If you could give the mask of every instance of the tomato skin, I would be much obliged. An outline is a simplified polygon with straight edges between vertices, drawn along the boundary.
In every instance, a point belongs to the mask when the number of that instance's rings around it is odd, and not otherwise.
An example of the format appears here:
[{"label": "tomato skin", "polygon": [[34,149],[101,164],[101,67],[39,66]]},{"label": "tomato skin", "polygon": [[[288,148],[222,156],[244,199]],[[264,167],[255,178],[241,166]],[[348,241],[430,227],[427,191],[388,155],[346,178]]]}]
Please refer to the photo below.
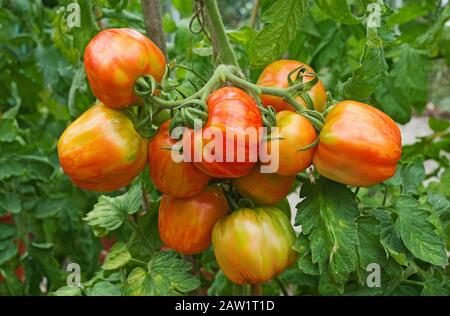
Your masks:
[{"label": "tomato skin", "polygon": [[138,100],[134,93],[134,84],[137,78],[144,75],[151,75],[159,82],[162,78],[164,74],[166,61],[164,55],[158,47],[149,39],[137,31],[127,28],[118,28],[114,29],[107,29],[100,32],[91,40],[85,50],[84,59],[85,69],[90,86],[95,96],[106,105],[113,108],[121,108],[135,104]]},{"label": "tomato skin", "polygon": [[233,179],[234,188],[243,196],[251,199],[255,202],[261,205],[272,205],[281,201],[290,191],[295,180],[295,175],[291,176],[284,176],[273,173],[260,173],[260,166],[256,166],[247,174],[239,178]]},{"label": "tomato skin", "polygon": [[278,153],[279,161],[279,166],[277,174],[287,176],[296,174],[304,170],[311,165],[313,154],[315,149],[312,148],[302,151],[297,150],[313,143],[317,139],[317,134],[312,124],[305,118],[296,112],[288,111],[282,111],[277,113],[277,125],[278,129],[271,133],[268,143],[268,152],[271,153],[277,142],[279,149]]},{"label": "tomato skin", "polygon": [[366,187],[385,181],[394,175],[396,167],[401,155],[401,133],[394,121],[387,115],[381,111],[369,105],[354,101],[343,101],[335,105],[327,116],[324,126],[321,132],[318,146],[313,159],[314,166],[321,175],[332,180],[349,185]]},{"label": "tomato skin", "polygon": [[[242,176],[249,172],[257,161],[259,144],[259,128],[263,126],[261,114],[254,99],[241,89],[234,87],[223,87],[213,92],[209,97],[207,101],[208,109],[208,118],[203,130],[207,129],[223,133],[223,148],[215,148],[217,156],[222,157],[222,162],[216,161],[208,162],[204,154],[203,149],[210,141],[208,137],[199,133],[194,136],[193,145],[193,151],[198,153],[198,156],[203,158],[201,162],[195,162],[195,166],[205,173],[216,178],[234,178]],[[239,148],[234,136],[237,135],[237,139],[245,137],[245,144]],[[228,154],[229,158],[227,159],[226,146],[234,147],[234,155]],[[238,160],[238,153],[244,153],[244,158],[242,162]],[[254,129],[254,136],[250,132],[243,130],[247,128]],[[226,127],[231,128],[226,133]],[[256,159],[251,159],[253,155]]]},{"label": "tomato skin", "polygon": [[[269,64],[262,72],[257,82],[258,85],[266,87],[287,88],[289,85],[287,78],[290,72],[303,65],[309,73],[315,71],[309,66],[299,61],[282,59]],[[321,112],[325,109],[327,98],[326,90],[321,80],[319,80],[308,92],[308,93],[312,100],[314,105],[314,109]],[[277,112],[284,110],[296,111],[288,102],[286,102],[280,97],[261,94],[261,100],[264,106],[272,105]],[[307,108],[305,101],[300,97],[298,95],[295,99],[298,103]],[[313,78],[304,76],[303,79],[303,83],[309,82]],[[291,74],[291,79],[294,79],[298,72]]]},{"label": "tomato skin", "polygon": [[7,213],[7,214],[0,216],[0,223],[13,224],[14,224],[14,219],[12,213]]},{"label": "tomato skin", "polygon": [[147,162],[147,142],[136,131],[130,119],[123,113],[99,103],[88,110],[65,129],[58,142],[58,153],[60,162],[64,171],[78,187],[88,190],[102,192],[107,192],[115,190],[127,185],[143,170]]},{"label": "tomato skin", "polygon": [[172,158],[172,151],[163,148],[171,147],[177,143],[177,140],[171,140],[169,132],[169,127],[170,121],[166,121],[160,128],[158,132],[149,143],[148,152],[149,157],[150,177],[158,189],[163,193],[176,197],[188,197],[197,194],[206,187],[210,179],[210,177],[199,170],[190,162],[175,162]]},{"label": "tomato skin", "polygon": [[289,220],[280,209],[268,207],[262,207],[253,209],[242,208],[219,220],[213,229],[212,240],[216,259],[224,274],[232,281],[238,284],[252,284],[261,283],[269,280],[289,267],[297,259],[297,254],[292,248],[296,239],[294,231]]},{"label": "tomato skin", "polygon": [[218,186],[208,186],[203,191],[196,195],[188,198],[177,198],[164,194],[160,204],[158,218],[158,227],[160,236],[165,245],[183,254],[194,254],[199,253],[207,249],[211,243],[211,233],[214,226],[219,219],[227,214],[229,210],[228,203],[224,194]]}]

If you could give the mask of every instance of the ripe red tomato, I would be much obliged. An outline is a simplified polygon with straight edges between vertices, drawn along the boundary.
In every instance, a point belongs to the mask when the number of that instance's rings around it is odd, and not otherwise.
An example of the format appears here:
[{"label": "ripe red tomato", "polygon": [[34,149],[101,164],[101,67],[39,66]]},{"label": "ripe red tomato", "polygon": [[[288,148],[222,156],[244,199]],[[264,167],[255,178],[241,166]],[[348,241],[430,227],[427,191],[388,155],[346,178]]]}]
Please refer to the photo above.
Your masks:
[{"label": "ripe red tomato", "polygon": [[199,170],[190,162],[175,162],[172,158],[172,151],[167,149],[175,145],[178,141],[170,139],[169,128],[170,121],[167,121],[161,126],[159,131],[150,142],[148,148],[150,172],[150,177],[158,189],[164,193],[176,197],[186,197],[195,195],[204,189],[208,184],[210,177]]},{"label": "ripe red tomato", "polygon": [[60,162],[64,171],[78,187],[91,191],[106,192],[116,190],[129,184],[144,168],[147,162],[147,143],[135,130],[131,120],[123,113],[99,103],[88,110],[66,128],[58,143],[58,153]]},{"label": "ripe red tomato", "polygon": [[[278,151],[279,167],[277,173],[280,175],[295,175],[304,170],[311,165],[314,151],[314,148],[302,151],[297,150],[311,144],[315,141],[317,134],[312,124],[305,118],[299,114],[291,111],[282,111],[277,113],[277,127],[279,128],[270,134],[270,140],[267,142],[268,152],[275,157],[270,160],[270,163],[273,163]],[[277,145],[280,148],[276,150]]]},{"label": "ripe red tomato", "polygon": [[292,248],[296,240],[296,236],[288,218],[280,209],[268,207],[251,209],[242,208],[219,220],[213,229],[212,238],[216,260],[225,275],[232,281],[238,284],[250,284],[261,283],[269,280],[289,267],[297,259],[297,254]]},{"label": "ripe red tomato", "polygon": [[132,105],[138,101],[134,91],[134,85],[137,78],[144,75],[150,75],[160,82],[165,71],[165,59],[164,55],[158,47],[149,39],[140,33],[134,30],[126,28],[120,29],[107,29],[100,32],[91,40],[86,48],[84,56],[84,61],[86,73],[92,90],[95,96],[107,106],[115,108],[122,108],[126,106]]},{"label": "ripe red tomato", "polygon": [[249,173],[242,177],[233,179],[234,188],[243,196],[251,199],[255,202],[261,205],[272,205],[277,203],[283,199],[290,191],[295,180],[295,175],[291,176],[284,176],[273,173],[260,173],[260,166],[255,166]]},{"label": "ripe red tomato", "polygon": [[[263,126],[260,112],[254,99],[241,89],[234,87],[224,87],[217,90],[210,95],[207,101],[208,109],[208,120],[204,126],[203,133],[194,135],[193,148],[193,152],[197,151],[197,155],[202,158],[202,162],[195,162],[195,166],[205,173],[213,177],[220,178],[234,178],[242,176],[249,172],[257,161],[259,144],[259,133],[258,129]],[[213,139],[216,145],[219,138],[222,140],[222,146],[215,146],[211,152],[215,157],[220,157],[221,161],[212,161],[214,157],[209,157],[207,149]],[[227,148],[232,148],[233,152],[227,152]],[[212,134],[208,135],[205,131],[209,131]],[[239,144],[238,139],[244,140]],[[217,133],[217,140],[213,133]]]},{"label": "ripe red tomato", "polygon": [[211,243],[211,233],[214,226],[217,221],[228,213],[229,209],[228,203],[224,194],[220,188],[216,186],[208,186],[201,192],[194,196],[186,198],[177,198],[164,194],[160,204],[158,218],[158,226],[161,239],[165,245],[179,252],[186,254],[194,254],[199,253],[207,249]]},{"label": "ripe red tomato", "polygon": [[325,177],[338,182],[354,186],[370,186],[385,181],[394,175],[397,164],[401,156],[401,134],[399,128],[391,118],[381,111],[369,105],[354,101],[344,101],[335,105],[328,115],[320,135],[319,144],[313,158],[314,165],[318,172]]},{"label": "ripe red tomato", "polygon": [[[314,72],[314,70],[309,66],[301,62],[292,60],[278,60],[268,65],[261,74],[257,82],[258,85],[267,87],[286,88],[289,86],[287,78],[290,72],[302,66],[304,66],[308,72]],[[319,80],[308,92],[313,102],[315,110],[319,111],[323,111],[326,105],[327,99],[326,91],[322,81]],[[280,97],[261,94],[261,100],[264,106],[272,105],[276,111],[288,110],[295,111],[295,109],[288,103]],[[296,96],[296,101],[306,108],[306,104],[300,96]],[[313,79],[312,77],[304,76],[303,79],[303,84]],[[291,75],[291,79],[294,79],[298,72],[296,72]]]},{"label": "ripe red tomato", "polygon": [[0,223],[13,224],[14,224],[14,219],[12,213],[7,213],[7,214],[0,216]]}]

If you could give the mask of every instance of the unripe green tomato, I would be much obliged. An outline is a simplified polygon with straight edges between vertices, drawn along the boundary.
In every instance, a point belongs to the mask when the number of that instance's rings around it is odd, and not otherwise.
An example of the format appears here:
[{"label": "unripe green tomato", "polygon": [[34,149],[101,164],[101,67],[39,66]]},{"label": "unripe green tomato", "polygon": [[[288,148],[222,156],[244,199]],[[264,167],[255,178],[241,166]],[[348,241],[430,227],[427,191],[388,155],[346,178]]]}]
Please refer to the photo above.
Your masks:
[{"label": "unripe green tomato", "polygon": [[288,218],[281,210],[273,207],[260,207],[254,209],[242,208],[219,220],[213,229],[212,238],[216,260],[225,275],[232,281],[238,284],[255,284],[264,282],[269,280],[289,267],[297,259],[297,254],[292,248],[295,242],[296,236]]}]

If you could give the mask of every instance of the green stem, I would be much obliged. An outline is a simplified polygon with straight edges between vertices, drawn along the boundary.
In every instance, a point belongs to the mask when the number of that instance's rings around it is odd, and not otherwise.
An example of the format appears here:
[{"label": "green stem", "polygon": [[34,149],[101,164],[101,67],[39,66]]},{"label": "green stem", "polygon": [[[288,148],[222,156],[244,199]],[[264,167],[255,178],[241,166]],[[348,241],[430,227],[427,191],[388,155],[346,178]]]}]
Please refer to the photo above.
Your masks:
[{"label": "green stem", "polygon": [[233,65],[239,67],[236,56],[232,48],[225,31],[224,25],[222,20],[216,0],[205,0],[204,3],[209,17],[210,23],[210,30],[213,35],[216,38],[218,47],[218,62],[224,64]]},{"label": "green stem", "polygon": [[385,184],[385,188],[383,200],[382,205],[385,206],[386,206],[387,199],[388,193],[388,186],[389,185]]},{"label": "green stem", "polygon": [[279,277],[275,277],[274,279],[276,283],[277,283],[281,290],[284,296],[289,296],[289,294],[284,284],[280,279]]},{"label": "green stem", "polygon": [[128,220],[127,222],[133,230],[136,233],[144,240],[148,248],[153,252],[155,252],[156,251],[153,245],[152,244],[146,237],[135,222],[131,220]]}]

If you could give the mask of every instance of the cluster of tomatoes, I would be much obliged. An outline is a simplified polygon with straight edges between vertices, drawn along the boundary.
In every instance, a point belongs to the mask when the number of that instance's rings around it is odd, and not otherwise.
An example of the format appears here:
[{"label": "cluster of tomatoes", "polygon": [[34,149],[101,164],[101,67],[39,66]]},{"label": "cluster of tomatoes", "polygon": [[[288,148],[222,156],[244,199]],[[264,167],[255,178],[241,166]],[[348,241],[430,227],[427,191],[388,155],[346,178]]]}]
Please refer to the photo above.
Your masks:
[{"label": "cluster of tomatoes", "polygon": [[[164,76],[165,56],[148,38],[131,29],[109,29],[99,33],[87,46],[84,57],[85,68],[92,91],[100,102],[84,113],[65,130],[57,144],[61,166],[77,186],[89,190],[106,192],[118,189],[129,184],[148,164],[152,181],[163,194],[159,210],[158,224],[160,237],[166,246],[184,254],[195,254],[206,250],[212,243],[218,264],[228,278],[237,284],[260,283],[270,279],[291,265],[297,257],[292,247],[296,237],[290,222],[290,210],[286,214],[276,204],[283,200],[290,191],[298,173],[313,165],[321,176],[352,186],[369,186],[384,181],[394,174],[401,152],[401,137],[398,127],[387,115],[371,106],[354,101],[343,101],[328,109],[323,127],[320,132],[282,97],[264,94],[259,96],[263,105],[275,107],[278,127],[267,137],[248,138],[246,127],[263,128],[260,109],[254,97],[238,87],[228,86],[216,89],[207,98],[208,117],[203,127],[224,132],[223,148],[216,148],[224,159],[217,161],[204,160],[174,162],[170,148],[178,141],[170,137],[170,120],[160,126],[157,134],[148,140],[141,137],[123,108],[143,102],[134,94],[134,84],[139,76],[150,75],[158,81]],[[287,88],[290,84],[288,78],[297,69],[303,67],[312,72],[310,67],[298,61],[280,60],[266,66],[257,83],[261,87]],[[263,162],[249,159],[253,149],[266,144],[269,152],[278,149],[279,167],[274,173],[262,173],[260,168]],[[320,79],[307,93],[317,111],[322,112],[326,109],[327,98],[324,86]],[[209,140],[200,133],[200,146],[192,145],[192,156],[197,151],[201,157]],[[253,207],[236,207],[233,201],[237,196],[253,201]],[[226,128],[242,133],[244,143],[234,143],[235,135],[228,137]],[[304,98],[297,96],[295,101],[306,107]],[[237,159],[238,153],[243,153],[245,160]],[[305,83],[312,79],[304,76]]]}]

